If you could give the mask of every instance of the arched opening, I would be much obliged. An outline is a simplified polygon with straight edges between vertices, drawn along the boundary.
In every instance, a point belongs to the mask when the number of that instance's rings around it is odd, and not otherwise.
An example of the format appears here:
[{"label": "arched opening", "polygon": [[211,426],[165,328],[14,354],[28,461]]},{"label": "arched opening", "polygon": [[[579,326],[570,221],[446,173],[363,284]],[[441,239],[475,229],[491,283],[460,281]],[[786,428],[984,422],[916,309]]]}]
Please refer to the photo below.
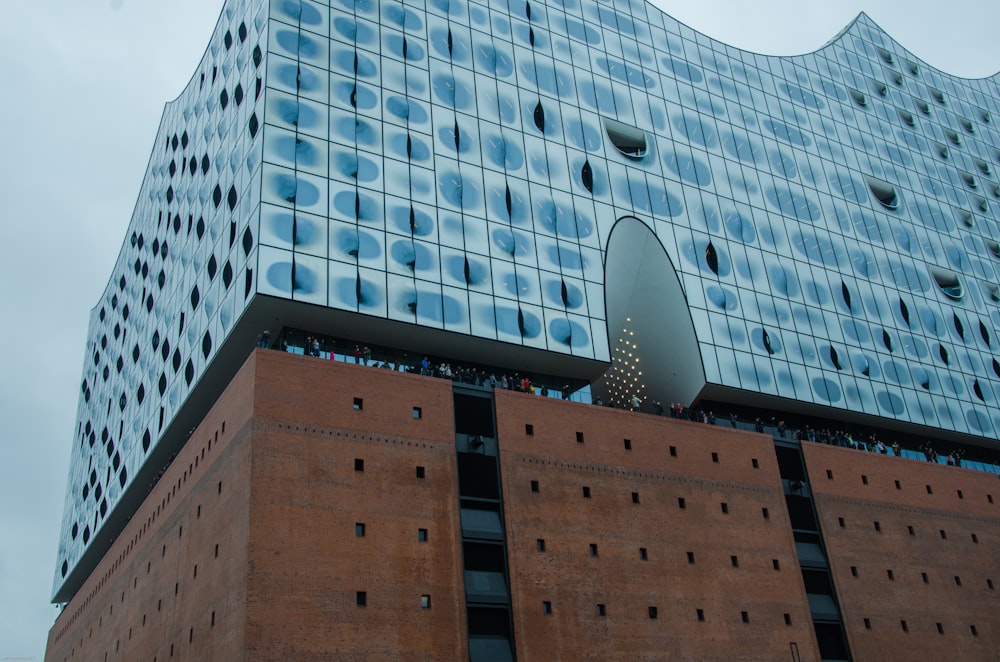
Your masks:
[{"label": "arched opening", "polygon": [[593,395],[614,406],[627,406],[634,395],[640,398],[643,410],[652,411],[657,400],[665,407],[674,402],[689,404],[695,400],[705,385],[706,379],[693,323],[679,277],[669,257],[651,229],[634,217],[622,217],[614,226],[607,245],[605,268],[605,298],[612,367],[592,387]]}]

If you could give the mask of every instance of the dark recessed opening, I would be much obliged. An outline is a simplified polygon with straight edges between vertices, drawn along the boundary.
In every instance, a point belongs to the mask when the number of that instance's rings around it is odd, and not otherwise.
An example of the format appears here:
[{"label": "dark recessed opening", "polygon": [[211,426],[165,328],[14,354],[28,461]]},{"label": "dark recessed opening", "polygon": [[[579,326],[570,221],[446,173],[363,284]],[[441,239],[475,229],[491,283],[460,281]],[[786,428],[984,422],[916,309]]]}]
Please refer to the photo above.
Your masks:
[{"label": "dark recessed opening", "polygon": [[894,185],[868,176],[867,181],[869,188],[878,201],[886,208],[892,210],[896,210],[899,205],[899,201]]},{"label": "dark recessed opening", "polygon": [[956,300],[961,300],[963,296],[963,289],[957,273],[953,271],[937,267],[929,267],[931,275],[935,282],[944,294],[951,299]]},{"label": "dark recessed opening", "polygon": [[631,159],[642,159],[648,152],[646,134],[641,129],[604,117],[604,125],[608,137],[619,152]]},{"label": "dark recessed opening", "polygon": [[852,88],[849,88],[849,93],[851,97],[856,104],[861,107],[867,107],[868,104],[866,96],[863,92],[856,90]]}]

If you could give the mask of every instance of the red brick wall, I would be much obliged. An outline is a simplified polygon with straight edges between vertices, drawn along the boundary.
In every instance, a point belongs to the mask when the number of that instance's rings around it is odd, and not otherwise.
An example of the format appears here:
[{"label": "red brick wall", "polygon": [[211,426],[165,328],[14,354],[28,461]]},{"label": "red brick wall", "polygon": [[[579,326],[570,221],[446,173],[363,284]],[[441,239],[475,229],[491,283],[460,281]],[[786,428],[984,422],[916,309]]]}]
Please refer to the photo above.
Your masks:
[{"label": "red brick wall", "polygon": [[[247,660],[344,660],[378,659],[467,660],[451,385],[441,380],[270,352],[261,357],[256,402],[252,478]],[[367,606],[357,606],[357,591],[366,592]],[[421,608],[421,595],[431,596],[430,609]],[[355,536],[357,523],[365,524],[364,538]],[[427,529],[427,542],[418,541],[418,529]],[[364,461],[363,471],[355,471],[355,459]],[[354,397],[363,399],[361,410],[354,409]],[[421,407],[422,419],[414,418],[413,407]],[[424,467],[424,478],[417,478],[416,467]]]},{"label": "red brick wall", "polygon": [[1000,638],[996,615],[1000,602],[1000,588],[989,588],[1000,585],[1000,483],[996,475],[806,442],[803,451],[847,632],[856,660],[902,660],[924,659],[995,660]]},{"label": "red brick wall", "polygon": [[[551,400],[515,393],[497,392],[497,409],[518,659],[534,660],[791,659],[792,641],[805,661],[819,659],[771,441],[759,435],[655,416]],[[551,602],[552,614],[543,615],[543,601]],[[605,604],[606,616],[598,616],[597,604]],[[545,552],[536,551],[539,538],[544,539]],[[657,607],[657,619],[649,618],[650,606]],[[597,544],[597,557],[590,555],[590,544]],[[640,548],[646,548],[648,560],[640,560]],[[583,498],[583,486],[590,487],[590,498]],[[697,609],[703,610],[705,622],[698,622]],[[531,492],[532,480],[538,481],[538,493]]]},{"label": "red brick wall", "polygon": [[239,659],[242,654],[245,624],[245,586],[248,527],[250,444],[249,424],[254,367],[252,356],[196,430],[89,578],[60,615],[50,631],[45,660],[165,660],[173,653],[178,658],[198,660]]}]

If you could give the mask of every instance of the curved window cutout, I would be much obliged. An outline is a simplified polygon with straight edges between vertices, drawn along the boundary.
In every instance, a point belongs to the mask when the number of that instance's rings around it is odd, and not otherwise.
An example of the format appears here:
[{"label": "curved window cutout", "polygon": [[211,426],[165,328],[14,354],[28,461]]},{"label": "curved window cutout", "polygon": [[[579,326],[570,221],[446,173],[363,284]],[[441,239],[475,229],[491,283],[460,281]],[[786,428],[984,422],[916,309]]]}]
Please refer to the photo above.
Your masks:
[{"label": "curved window cutout", "polygon": [[843,299],[849,311],[851,310],[851,299],[852,299],[850,290],[847,285],[843,280],[842,283],[842,289],[841,291]]},{"label": "curved window cutout", "polygon": [[934,100],[940,104],[945,105],[945,99],[944,94],[941,90],[934,87],[928,86],[928,91],[931,95]]},{"label": "curved window cutout", "polygon": [[962,299],[964,292],[958,274],[953,271],[933,266],[928,266],[932,277],[943,293],[949,298],[957,301]]},{"label": "curved window cutout", "polygon": [[877,200],[886,208],[892,210],[898,209],[899,201],[895,188],[892,184],[868,176],[867,181],[870,190]]},{"label": "curved window cutout", "polygon": [[930,115],[930,108],[929,104],[925,101],[921,99],[914,97],[913,100],[914,104],[918,111],[925,115]]},{"label": "curved window cutout", "polygon": [[863,92],[857,90],[852,88],[848,88],[850,96],[857,105],[861,107],[867,107],[868,104],[866,96]]},{"label": "curved window cutout", "polygon": [[899,72],[895,71],[891,71],[890,76],[893,81],[896,85],[900,87],[903,85],[904,81],[903,75]]},{"label": "curved window cutout", "polygon": [[976,206],[981,212],[985,213],[989,211],[989,207],[987,201],[984,197],[976,196],[971,196]]},{"label": "curved window cutout", "polygon": [[883,329],[882,339],[885,347],[891,354],[893,351],[891,338],[887,331]]},{"label": "curved window cutout", "polygon": [[963,129],[970,134],[974,134],[975,130],[973,123],[968,118],[959,117],[958,120]]},{"label": "curved window cutout", "polygon": [[919,68],[916,62],[912,61],[913,60],[904,59],[903,62],[906,67],[912,75],[917,76],[919,75]]},{"label": "curved window cutout", "polygon": [[766,330],[762,330],[762,341],[766,351],[771,355],[775,354],[775,351],[771,343],[770,337]]},{"label": "curved window cutout", "polygon": [[979,319],[979,328],[980,334],[987,347],[991,347],[991,338],[988,330],[984,323]]},{"label": "curved window cutout", "polygon": [[898,113],[900,118],[906,125],[913,128],[916,124],[914,115],[908,111],[900,109],[898,109]]},{"label": "curved window cutout", "polygon": [[999,378],[1000,376],[1000,362],[998,362],[996,358],[992,358],[992,365],[995,373]]},{"label": "curved window cutout", "polygon": [[988,176],[992,176],[992,171],[991,167],[987,161],[977,158],[973,158],[973,161],[977,167],[984,175]]},{"label": "curved window cutout", "polygon": [[895,63],[895,59],[892,53],[886,49],[877,47],[876,50],[884,62],[891,65]]},{"label": "curved window cutout", "polygon": [[1000,286],[994,283],[983,282],[984,294],[988,302],[995,304],[1000,304]]},{"label": "curved window cutout", "polygon": [[609,139],[618,151],[628,158],[638,160],[646,156],[648,152],[647,140],[645,132],[635,127],[604,117],[604,126]]},{"label": "curved window cutout", "polygon": [[899,306],[900,312],[905,323],[910,327],[910,317],[908,307],[901,297],[899,300]]},{"label": "curved window cutout", "polygon": [[970,189],[978,189],[978,184],[975,177],[971,173],[960,171],[960,175],[962,179],[965,183]]},{"label": "curved window cutout", "polygon": [[719,260],[714,246],[710,241],[705,250],[705,255],[706,263],[710,270],[717,275],[719,274]]},{"label": "curved window cutout", "polygon": [[544,134],[545,128],[545,119],[544,110],[540,102],[538,102],[534,110],[533,115],[534,122],[537,128]]},{"label": "curved window cutout", "polygon": [[970,212],[963,210],[959,210],[958,215],[959,215],[959,219],[962,225],[968,228],[972,228],[974,225],[974,220],[973,216]]},{"label": "curved window cutout", "polygon": [[994,258],[1000,260],[1000,245],[997,241],[988,239],[984,239],[984,242],[987,248],[987,249]]},{"label": "curved window cutout", "polygon": [[959,337],[964,341],[966,340],[965,336],[964,327],[963,323],[956,313],[953,313],[953,325]]},{"label": "curved window cutout", "polygon": [[946,365],[950,365],[950,361],[949,354],[947,350],[943,345],[938,345],[939,352],[939,356],[942,362]]},{"label": "curved window cutout", "polygon": [[978,379],[973,381],[973,390],[975,394],[980,400],[985,402],[985,400],[982,389],[979,383]]},{"label": "curved window cutout", "polygon": [[976,108],[981,120],[985,123],[991,123],[991,117],[990,113],[986,110],[982,108]]},{"label": "curved window cutout", "polygon": [[872,87],[873,91],[882,97],[886,97],[888,94],[888,88],[886,84],[882,82],[872,79],[870,83]]},{"label": "curved window cutout", "polygon": [[843,370],[843,367],[839,360],[839,356],[835,348],[831,346],[829,349],[829,357],[832,365],[839,371]]},{"label": "curved window cutout", "polygon": [[959,135],[955,132],[949,129],[944,129],[944,133],[947,138],[956,146],[961,146],[961,141]]},{"label": "curved window cutout", "polygon": [[584,186],[589,192],[593,193],[593,172],[589,160],[586,160],[581,170],[581,179]]},{"label": "curved window cutout", "polygon": [[949,159],[950,153],[949,148],[944,144],[933,141],[931,143],[939,157],[945,160]]}]

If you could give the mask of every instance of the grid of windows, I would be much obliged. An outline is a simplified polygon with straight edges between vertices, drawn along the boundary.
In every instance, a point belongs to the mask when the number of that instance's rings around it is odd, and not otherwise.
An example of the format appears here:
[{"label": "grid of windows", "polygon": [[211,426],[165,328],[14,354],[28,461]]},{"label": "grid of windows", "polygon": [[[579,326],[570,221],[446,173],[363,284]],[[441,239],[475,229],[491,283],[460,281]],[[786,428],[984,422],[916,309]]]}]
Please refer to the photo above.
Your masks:
[{"label": "grid of windows", "polygon": [[660,12],[592,2],[495,8],[464,0],[399,8],[400,20],[380,13],[378,2],[358,5],[353,13],[306,3],[270,3],[268,20],[235,26],[247,12],[225,12],[189,88],[167,108],[126,241],[91,322],[56,581],[58,588],[184,403],[256,293],[604,361],[618,360],[607,341],[602,240],[618,209],[651,221],[683,284],[708,382],[992,438],[1000,433],[992,414],[1000,388],[996,340],[1000,326],[1000,251],[997,234],[1000,93],[993,79],[960,79],[920,66],[864,15],[828,46],[803,56],[734,58],[733,49],[691,31]]}]

